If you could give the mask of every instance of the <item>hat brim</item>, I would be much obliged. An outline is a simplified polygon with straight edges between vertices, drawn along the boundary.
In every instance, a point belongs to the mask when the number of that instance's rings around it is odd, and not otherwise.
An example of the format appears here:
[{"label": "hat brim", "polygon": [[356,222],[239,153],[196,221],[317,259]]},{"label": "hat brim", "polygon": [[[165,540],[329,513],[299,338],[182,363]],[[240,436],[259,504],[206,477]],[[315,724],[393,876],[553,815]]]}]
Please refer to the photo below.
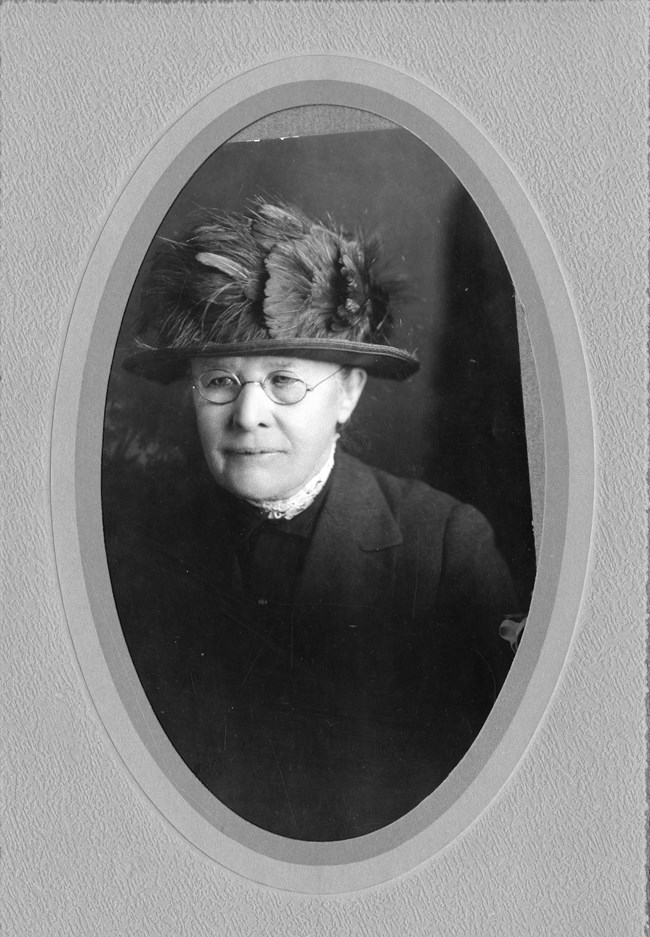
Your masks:
[{"label": "hat brim", "polygon": [[174,349],[148,349],[134,353],[123,360],[122,366],[131,373],[166,384],[183,377],[187,373],[189,360],[193,358],[255,356],[282,356],[334,363],[363,368],[369,375],[398,380],[404,380],[416,373],[420,366],[418,359],[412,354],[396,347],[330,339],[270,339],[241,343],[224,343]]}]

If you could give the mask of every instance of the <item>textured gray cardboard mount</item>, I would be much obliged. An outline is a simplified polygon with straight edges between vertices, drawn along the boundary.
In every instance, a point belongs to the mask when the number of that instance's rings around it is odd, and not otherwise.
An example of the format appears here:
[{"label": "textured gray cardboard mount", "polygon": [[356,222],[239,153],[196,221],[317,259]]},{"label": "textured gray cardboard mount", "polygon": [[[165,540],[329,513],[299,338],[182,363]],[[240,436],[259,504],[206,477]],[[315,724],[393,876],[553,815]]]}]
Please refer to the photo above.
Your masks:
[{"label": "textured gray cardboard mount", "polygon": [[[370,3],[257,3],[240,4],[6,4],[3,8],[5,146],[3,150],[7,287],[15,302],[5,345],[7,456],[6,618],[6,747],[12,770],[5,838],[11,872],[4,913],[9,934],[284,934],[613,935],[644,932],[644,752],[646,367],[645,267],[639,262],[646,244],[646,7],[638,3]],[[131,175],[158,138],[194,104],[225,81],[262,63],[312,51],[356,56],[362,46],[365,58],[393,66],[435,89],[472,118],[506,159],[534,203],[565,270],[589,376],[596,443],[596,498],[589,570],[570,652],[549,709],[513,776],[468,830],[414,870],[374,888],[334,896],[301,894],[263,887],[219,865],[180,836],[155,810],[119,759],[85,688],[66,623],[52,545],[47,473],[56,381],[75,294],[102,226]],[[71,620],[85,611],[65,607]]]},{"label": "textured gray cardboard mount", "polygon": [[[63,599],[79,662],[105,728],[142,788],[175,827],[215,860],[259,882],[305,892],[355,891],[393,878],[430,858],[466,829],[497,793],[523,753],[553,692],[578,610],[589,545],[593,492],[592,418],[586,373],[572,306],[550,244],[525,194],[487,139],[446,100],[391,68],[348,57],[313,55],[281,60],[246,73],[204,98],[170,129],[133,175],[102,232],[77,294],[59,375],[53,432],[52,500],[55,549]],[[337,843],[303,843],[271,835],[233,815],[201,785],[175,753],[151,711],[132,666],[115,612],[104,552],[99,486],[105,389],[121,315],[145,251],[177,191],[179,180],[189,179],[235,127],[246,126],[271,108],[289,107],[289,124],[297,102],[303,102],[302,115],[319,115],[334,102],[348,119],[351,107],[365,106],[402,124],[448,162],[476,200],[503,251],[519,297],[522,338],[529,334],[539,369],[539,390],[544,413],[543,437],[531,438],[530,450],[538,466],[543,452],[546,497],[538,570],[526,633],[506,684],[479,738],[449,777],[414,810],[386,828],[356,839]],[[526,367],[534,366],[528,343]],[[527,409],[534,412],[534,394]]]}]

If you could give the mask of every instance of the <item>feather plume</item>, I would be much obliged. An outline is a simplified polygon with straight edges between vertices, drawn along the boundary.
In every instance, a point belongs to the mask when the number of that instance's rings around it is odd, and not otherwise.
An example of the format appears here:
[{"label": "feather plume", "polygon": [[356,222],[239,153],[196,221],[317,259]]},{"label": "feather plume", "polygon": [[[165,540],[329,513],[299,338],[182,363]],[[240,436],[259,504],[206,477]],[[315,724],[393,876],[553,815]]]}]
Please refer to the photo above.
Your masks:
[{"label": "feather plume", "polygon": [[179,348],[225,340],[249,340],[266,337],[262,316],[262,308],[266,272],[258,247],[251,234],[249,223],[237,215],[212,213],[207,221],[196,228],[185,240],[165,242],[154,264],[152,281],[145,298],[149,307],[143,331],[158,331],[158,347]]},{"label": "feather plume", "polygon": [[212,211],[183,240],[164,241],[145,292],[138,342],[146,347],[169,348],[197,348],[213,343],[292,338],[336,338],[359,342],[386,343],[391,322],[390,308],[396,284],[379,271],[381,246],[377,238],[367,238],[360,232],[350,233],[310,218],[300,210],[286,204],[272,205],[258,198],[246,215]]},{"label": "feather plume", "polygon": [[251,209],[251,228],[253,236],[262,249],[270,252],[277,244],[304,237],[309,231],[314,222],[308,216],[295,207],[281,204],[271,204],[259,199],[254,203],[256,207]]},{"label": "feather plume", "polygon": [[265,298],[263,310],[265,324],[271,338],[294,338],[299,334],[308,309],[311,290],[311,269],[304,261],[304,257],[289,244],[284,244],[275,247],[268,255],[265,262],[268,275],[265,290]]},{"label": "feather plume", "polygon": [[376,238],[363,239],[360,235],[353,239],[347,238],[342,243],[340,258],[342,272],[347,284],[345,303],[337,309],[337,316],[350,327],[350,339],[358,341],[379,342],[386,339],[386,334],[391,323],[390,308],[390,292],[397,292],[397,282],[389,284],[387,278],[377,276],[376,267],[380,253],[380,244]]},{"label": "feather plume", "polygon": [[312,226],[307,237],[290,241],[278,246],[270,252],[266,260],[266,267],[269,274],[265,290],[264,319],[270,335],[275,338],[301,337],[310,338],[327,336],[334,308],[330,279],[337,252],[336,238],[333,233],[319,226]]},{"label": "feather plume", "polygon": [[247,276],[248,272],[242,265],[224,256],[219,255],[212,253],[202,252],[196,254],[196,260],[205,265],[213,267],[219,270],[234,279],[242,280]]}]

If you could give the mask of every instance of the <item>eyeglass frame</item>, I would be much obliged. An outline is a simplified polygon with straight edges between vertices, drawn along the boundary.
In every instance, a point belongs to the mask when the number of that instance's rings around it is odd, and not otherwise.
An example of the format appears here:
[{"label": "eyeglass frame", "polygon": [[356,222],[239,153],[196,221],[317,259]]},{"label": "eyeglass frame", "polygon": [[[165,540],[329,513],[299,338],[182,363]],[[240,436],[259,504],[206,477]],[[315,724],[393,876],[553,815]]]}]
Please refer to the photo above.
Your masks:
[{"label": "eyeglass frame", "polygon": [[[345,370],[346,366],[342,366],[315,384],[310,387],[302,378],[292,375],[294,379],[303,385],[305,389],[304,394],[297,401],[285,402],[279,401],[270,396],[265,387],[266,382],[275,375],[287,373],[285,369],[278,369],[269,373],[262,381],[240,381],[236,374],[220,368],[207,369],[195,377],[193,381],[193,388],[198,391],[201,397],[211,404],[218,406],[225,406],[235,402],[239,397],[244,387],[250,384],[258,384],[271,402],[279,406],[293,406],[303,401],[308,393],[312,391],[340,372]],[[231,400],[220,402],[212,400],[206,397],[200,384],[200,379],[204,374],[219,372],[229,377],[233,378],[239,388],[235,397]]]}]

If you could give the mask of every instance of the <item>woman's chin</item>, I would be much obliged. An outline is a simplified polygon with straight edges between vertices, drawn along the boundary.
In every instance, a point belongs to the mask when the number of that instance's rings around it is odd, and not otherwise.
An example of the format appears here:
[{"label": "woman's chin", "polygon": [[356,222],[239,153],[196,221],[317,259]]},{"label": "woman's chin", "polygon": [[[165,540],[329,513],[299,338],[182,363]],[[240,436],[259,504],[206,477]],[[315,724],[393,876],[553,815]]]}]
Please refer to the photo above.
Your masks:
[{"label": "woman's chin", "polygon": [[300,489],[301,485],[288,489],[286,485],[279,486],[278,481],[285,482],[284,478],[279,480],[276,474],[272,473],[271,477],[265,472],[258,469],[248,468],[248,469],[215,477],[218,484],[233,495],[241,499],[252,501],[268,501],[279,500],[289,497]]}]

